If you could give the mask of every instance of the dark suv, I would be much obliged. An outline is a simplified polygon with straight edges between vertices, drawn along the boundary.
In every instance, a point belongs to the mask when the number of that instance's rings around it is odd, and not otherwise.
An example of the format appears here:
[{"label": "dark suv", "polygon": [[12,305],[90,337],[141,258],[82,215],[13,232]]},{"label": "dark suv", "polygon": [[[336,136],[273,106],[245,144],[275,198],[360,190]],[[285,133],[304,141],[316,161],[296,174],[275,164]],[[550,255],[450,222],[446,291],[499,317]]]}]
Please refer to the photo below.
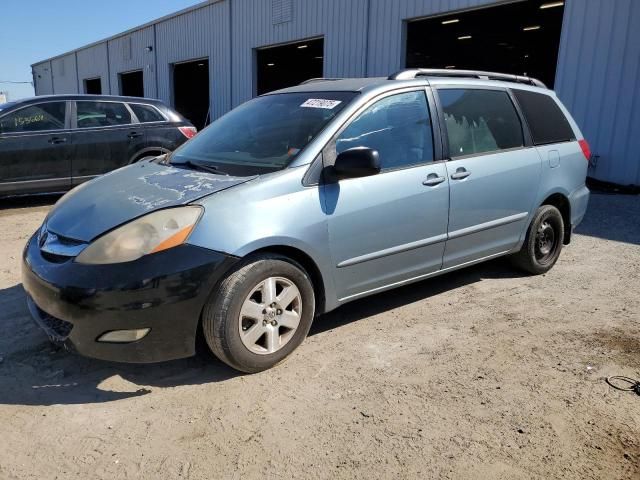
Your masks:
[{"label": "dark suv", "polygon": [[0,105],[0,196],[36,193],[65,191],[85,181],[130,163],[172,151],[197,133],[195,127],[179,114],[157,100],[128,97],[85,95],[57,95],[36,97]]}]

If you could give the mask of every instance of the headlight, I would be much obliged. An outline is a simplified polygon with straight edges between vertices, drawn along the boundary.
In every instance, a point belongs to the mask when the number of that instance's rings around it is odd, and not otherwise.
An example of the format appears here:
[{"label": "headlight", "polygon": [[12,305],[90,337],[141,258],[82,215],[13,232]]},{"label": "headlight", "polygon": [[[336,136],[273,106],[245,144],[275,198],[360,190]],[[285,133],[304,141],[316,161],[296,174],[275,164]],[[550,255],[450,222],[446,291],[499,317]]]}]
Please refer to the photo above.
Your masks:
[{"label": "headlight", "polygon": [[196,224],[203,210],[202,207],[194,206],[171,208],[154,212],[139,218],[112,231],[94,241],[77,256],[76,262],[86,264],[106,264],[126,262],[135,260],[147,254],[158,252],[184,243]]}]

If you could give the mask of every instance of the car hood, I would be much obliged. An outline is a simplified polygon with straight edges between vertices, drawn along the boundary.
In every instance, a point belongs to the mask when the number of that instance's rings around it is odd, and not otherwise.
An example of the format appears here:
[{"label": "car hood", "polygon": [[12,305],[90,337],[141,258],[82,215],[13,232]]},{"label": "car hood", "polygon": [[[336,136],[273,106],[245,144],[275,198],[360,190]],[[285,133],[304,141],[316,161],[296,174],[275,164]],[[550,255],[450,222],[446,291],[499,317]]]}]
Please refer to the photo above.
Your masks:
[{"label": "car hood", "polygon": [[206,196],[248,181],[256,177],[233,177],[164,165],[153,162],[143,162],[116,170],[79,186],[64,196],[51,211],[46,221],[48,230],[64,237],[84,242],[88,242],[105,232],[138,217],[159,209],[187,204]]}]

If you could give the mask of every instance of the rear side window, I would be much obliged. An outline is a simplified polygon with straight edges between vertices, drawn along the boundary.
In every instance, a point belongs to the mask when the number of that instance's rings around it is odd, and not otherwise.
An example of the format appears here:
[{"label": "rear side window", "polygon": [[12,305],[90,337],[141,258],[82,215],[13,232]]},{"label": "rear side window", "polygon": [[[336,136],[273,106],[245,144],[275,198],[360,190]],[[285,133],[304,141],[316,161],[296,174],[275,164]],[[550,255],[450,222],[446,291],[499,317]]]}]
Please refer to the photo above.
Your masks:
[{"label": "rear side window", "polygon": [[8,114],[0,119],[0,133],[34,132],[41,131],[65,129],[65,114],[66,102],[51,102],[31,106],[23,108],[13,113]]},{"label": "rear side window", "polygon": [[522,126],[514,106],[508,94],[504,91],[473,89],[439,89],[438,92],[444,115],[449,147],[449,154],[451,158],[497,151],[520,147],[524,145]]},{"label": "rear side window", "polygon": [[77,101],[77,128],[84,128],[112,126],[131,124],[131,116],[124,104],[115,102],[107,102]]},{"label": "rear side window", "polygon": [[575,140],[575,136],[569,123],[562,111],[554,100],[549,95],[523,90],[512,90],[522,110],[528,124],[535,145],[540,145]]},{"label": "rear side window", "polygon": [[382,99],[372,105],[359,115],[336,139],[336,153],[340,153],[348,149],[356,147],[367,147],[378,150],[382,169],[390,169],[419,164],[432,161],[434,157],[431,122],[424,90],[393,95]]},{"label": "rear side window", "polygon": [[140,122],[143,123],[165,121],[161,114],[153,107],[149,105],[135,104],[129,104],[129,105]]}]

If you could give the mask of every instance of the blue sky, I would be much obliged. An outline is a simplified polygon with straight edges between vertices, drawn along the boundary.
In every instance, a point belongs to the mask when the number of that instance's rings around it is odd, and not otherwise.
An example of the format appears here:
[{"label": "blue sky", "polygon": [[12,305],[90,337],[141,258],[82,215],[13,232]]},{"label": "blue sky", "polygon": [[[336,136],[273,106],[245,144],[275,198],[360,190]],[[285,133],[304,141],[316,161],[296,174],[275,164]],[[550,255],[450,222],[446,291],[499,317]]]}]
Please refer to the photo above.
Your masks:
[{"label": "blue sky", "polygon": [[[123,31],[162,16],[201,2],[201,0],[2,0],[0,4],[0,81],[32,81],[30,64],[54,56]],[[0,83],[0,91],[8,91],[12,100],[34,95],[32,86]]]}]

